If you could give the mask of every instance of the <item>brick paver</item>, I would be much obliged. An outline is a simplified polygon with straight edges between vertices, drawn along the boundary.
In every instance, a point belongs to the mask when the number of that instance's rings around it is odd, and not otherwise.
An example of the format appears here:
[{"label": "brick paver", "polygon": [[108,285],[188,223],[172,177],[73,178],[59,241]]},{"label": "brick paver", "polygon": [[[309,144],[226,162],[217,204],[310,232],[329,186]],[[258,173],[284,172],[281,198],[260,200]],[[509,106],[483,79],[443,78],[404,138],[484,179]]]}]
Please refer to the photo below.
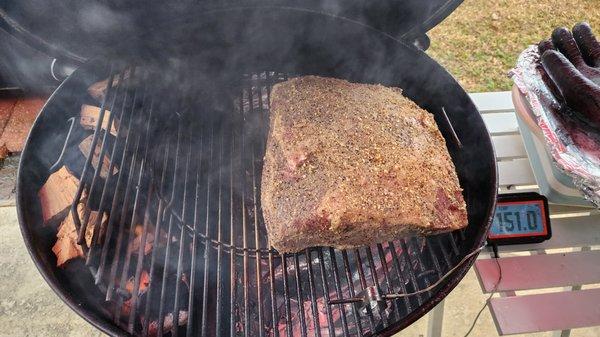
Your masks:
[{"label": "brick paver", "polygon": [[[21,152],[30,129],[35,119],[45,102],[46,98],[21,98],[16,101],[12,100],[12,109],[10,109],[10,100],[0,100],[0,130],[2,130],[0,137],[0,145],[5,144],[10,152]],[[3,123],[3,119],[9,116],[7,121]]]}]

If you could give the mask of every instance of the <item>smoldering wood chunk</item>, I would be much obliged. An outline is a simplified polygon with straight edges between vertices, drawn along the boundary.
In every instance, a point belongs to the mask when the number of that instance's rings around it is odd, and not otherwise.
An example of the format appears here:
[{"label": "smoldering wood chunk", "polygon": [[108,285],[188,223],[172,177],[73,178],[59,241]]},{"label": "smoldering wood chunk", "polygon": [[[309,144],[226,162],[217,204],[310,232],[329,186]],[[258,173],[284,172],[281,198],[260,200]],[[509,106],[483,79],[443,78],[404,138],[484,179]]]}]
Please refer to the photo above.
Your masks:
[{"label": "smoldering wood chunk", "polygon": [[[105,79],[97,82],[88,87],[88,92],[90,96],[91,96],[99,102],[103,102],[105,99],[107,94],[109,83],[109,78]],[[122,76],[115,75],[113,80],[112,87],[116,88],[124,81],[128,82],[130,75],[130,71],[126,70]]]},{"label": "smoldering wood chunk", "polygon": [[[187,312],[189,296],[189,278],[186,273],[182,274],[180,279],[177,279],[177,270],[169,270],[166,279],[166,287],[171,290],[173,295],[178,282],[180,290],[179,294],[178,308],[174,308],[175,302],[175,296],[167,296],[162,306],[167,309],[168,313],[163,313],[163,333],[166,334],[170,331],[186,325],[188,320],[188,312]],[[146,317],[143,315],[145,306],[149,305],[148,332],[148,336],[157,336],[160,322],[158,318],[160,303],[160,292],[163,285],[163,274],[162,263],[157,263],[154,275],[150,275],[151,279],[149,286],[153,289],[151,299],[148,291],[140,295],[139,302],[140,323],[146,322]],[[166,247],[154,247],[154,249],[158,249],[157,256],[164,257]],[[177,312],[179,314],[176,321],[173,314]],[[189,266],[183,266],[182,268],[189,268]],[[170,265],[173,265],[171,260]]]},{"label": "smoldering wood chunk", "polygon": [[88,93],[94,98],[100,102],[104,101],[107,92],[109,81],[109,79],[106,79],[95,83],[88,87]]},{"label": "smoldering wood chunk", "polygon": [[65,217],[66,213],[73,202],[73,199],[77,191],[79,183],[79,179],[74,176],[64,165],[63,167],[49,176],[46,182],[38,192],[38,197],[41,203],[42,215],[44,224],[52,223]]},{"label": "smoldering wood chunk", "polygon": [[[128,251],[134,254],[138,254],[142,240],[143,232],[143,225],[136,225],[134,234],[135,234],[134,239],[130,242],[128,247]],[[154,243],[154,234],[153,230],[149,229],[146,234],[145,242],[144,243],[143,254],[145,255],[149,254],[152,250]]]},{"label": "smoldering wood chunk", "polygon": [[[67,262],[75,258],[84,257],[84,253],[82,247],[77,242],[78,233],[73,218],[72,213],[69,212],[66,218],[60,223],[57,235],[57,240],[52,249],[57,259],[57,267],[64,267]],[[90,214],[85,234],[85,240],[88,247],[91,245],[94,229],[100,215],[97,211],[90,211]],[[77,211],[80,219],[83,219],[85,211],[85,206],[83,201],[77,206]],[[104,222],[108,219],[105,212],[102,221]],[[103,223],[101,223],[101,228],[105,227]],[[102,230],[99,235],[103,235]]]},{"label": "smoldering wood chunk", "polygon": [[[155,246],[162,247],[168,242],[167,233],[161,228],[158,235],[158,239],[155,238],[155,227],[151,220],[145,217],[144,221],[146,222],[146,237],[144,242],[144,246],[142,252],[145,256],[152,252],[152,250]],[[140,254],[140,247],[144,233],[144,225],[139,224],[135,226],[134,232],[134,236],[133,240],[129,242],[128,248],[128,252],[135,254]]]},{"label": "smoldering wood chunk", "polygon": [[[163,334],[166,334],[174,329],[174,317],[173,313],[169,313],[164,316],[163,325]],[[180,327],[187,325],[188,318],[188,314],[187,310],[179,310],[178,318],[178,322],[177,326]],[[148,336],[153,337],[158,336],[158,321],[152,321],[149,325],[148,332]]]},{"label": "smoldering wood chunk", "polygon": [[[91,147],[92,145],[93,135],[90,135],[86,138],[79,144],[79,148],[83,155],[87,157],[90,153]],[[106,153],[102,157],[102,166],[100,172],[100,176],[106,179],[108,176],[108,172],[110,164],[110,159]],[[101,145],[98,141],[92,155],[92,167],[96,170],[99,164],[100,160]],[[113,166],[112,173],[113,175],[118,173],[118,168],[115,166]]]},{"label": "smoldering wood chunk", "polygon": [[[85,129],[94,131],[96,127],[97,122],[100,118],[101,109],[98,107],[84,104],[81,108],[80,115],[80,122],[81,126]],[[105,131],[108,130],[108,125],[110,118],[111,111],[105,110],[101,125],[100,124],[101,129]],[[110,128],[110,134],[116,137],[117,135],[118,121],[113,118],[112,124]]]},{"label": "smoldering wood chunk", "polygon": [[[150,278],[149,274],[146,270],[142,270],[140,275],[139,282],[137,286],[138,288],[138,296],[144,294],[148,288],[150,284]],[[133,303],[133,298],[129,298],[128,300],[124,301],[121,310],[121,316],[128,316],[130,315]],[[130,294],[133,294],[135,286],[135,277],[131,276],[126,283],[125,288]]]}]

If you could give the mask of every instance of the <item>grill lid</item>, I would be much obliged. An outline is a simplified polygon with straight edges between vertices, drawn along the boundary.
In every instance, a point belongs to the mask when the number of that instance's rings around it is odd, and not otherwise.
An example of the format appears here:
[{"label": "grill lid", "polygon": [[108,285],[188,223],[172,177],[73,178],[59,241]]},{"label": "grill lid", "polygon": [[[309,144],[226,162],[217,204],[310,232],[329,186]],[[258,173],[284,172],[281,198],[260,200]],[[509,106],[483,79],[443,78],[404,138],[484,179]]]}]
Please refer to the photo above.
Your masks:
[{"label": "grill lid", "polygon": [[422,37],[425,33],[443,20],[460,4],[463,0],[397,0],[393,1],[375,0],[318,0],[298,1],[292,0],[276,1],[272,0],[230,1],[219,3],[206,1],[198,3],[178,3],[166,1],[153,1],[152,6],[146,1],[131,0],[118,2],[109,0],[90,0],[86,1],[66,0],[45,1],[35,0],[22,0],[0,2],[0,26],[30,45],[51,55],[81,62],[99,53],[105,53],[125,38],[132,38],[144,36],[141,43],[152,43],[152,34],[148,34],[148,27],[155,27],[167,22],[168,30],[179,31],[184,34],[186,30],[172,25],[178,18],[191,16],[212,9],[244,7],[288,7],[324,13],[329,15],[340,16],[375,28],[395,37],[411,42]]}]

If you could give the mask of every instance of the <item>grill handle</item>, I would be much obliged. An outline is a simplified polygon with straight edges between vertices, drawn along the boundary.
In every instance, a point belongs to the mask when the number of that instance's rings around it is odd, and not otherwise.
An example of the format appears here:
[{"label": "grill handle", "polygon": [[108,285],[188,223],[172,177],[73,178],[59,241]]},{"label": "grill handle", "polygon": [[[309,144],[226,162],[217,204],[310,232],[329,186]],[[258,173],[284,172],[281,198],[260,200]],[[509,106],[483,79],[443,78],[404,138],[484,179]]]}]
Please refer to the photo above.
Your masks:
[{"label": "grill handle", "polygon": [[56,172],[62,165],[63,163],[63,158],[65,154],[66,150],[70,144],[71,136],[73,132],[75,121],[75,117],[72,117],[67,120],[67,122],[70,122],[70,126],[60,154],[59,157],[55,163],[50,167],[49,171],[52,173]]}]

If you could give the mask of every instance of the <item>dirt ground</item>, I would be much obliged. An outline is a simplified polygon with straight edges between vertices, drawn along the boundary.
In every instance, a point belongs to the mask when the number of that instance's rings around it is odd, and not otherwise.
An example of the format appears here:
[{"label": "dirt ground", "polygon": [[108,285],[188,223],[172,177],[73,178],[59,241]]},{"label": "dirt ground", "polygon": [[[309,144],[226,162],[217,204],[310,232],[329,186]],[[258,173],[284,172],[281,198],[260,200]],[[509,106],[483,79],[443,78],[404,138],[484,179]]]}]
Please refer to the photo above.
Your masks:
[{"label": "dirt ground", "polygon": [[0,303],[0,336],[47,337],[88,337],[105,336],[102,333],[81,318],[57,297],[39,273],[25,248],[17,221],[16,210],[14,206],[0,207],[0,251]]}]

